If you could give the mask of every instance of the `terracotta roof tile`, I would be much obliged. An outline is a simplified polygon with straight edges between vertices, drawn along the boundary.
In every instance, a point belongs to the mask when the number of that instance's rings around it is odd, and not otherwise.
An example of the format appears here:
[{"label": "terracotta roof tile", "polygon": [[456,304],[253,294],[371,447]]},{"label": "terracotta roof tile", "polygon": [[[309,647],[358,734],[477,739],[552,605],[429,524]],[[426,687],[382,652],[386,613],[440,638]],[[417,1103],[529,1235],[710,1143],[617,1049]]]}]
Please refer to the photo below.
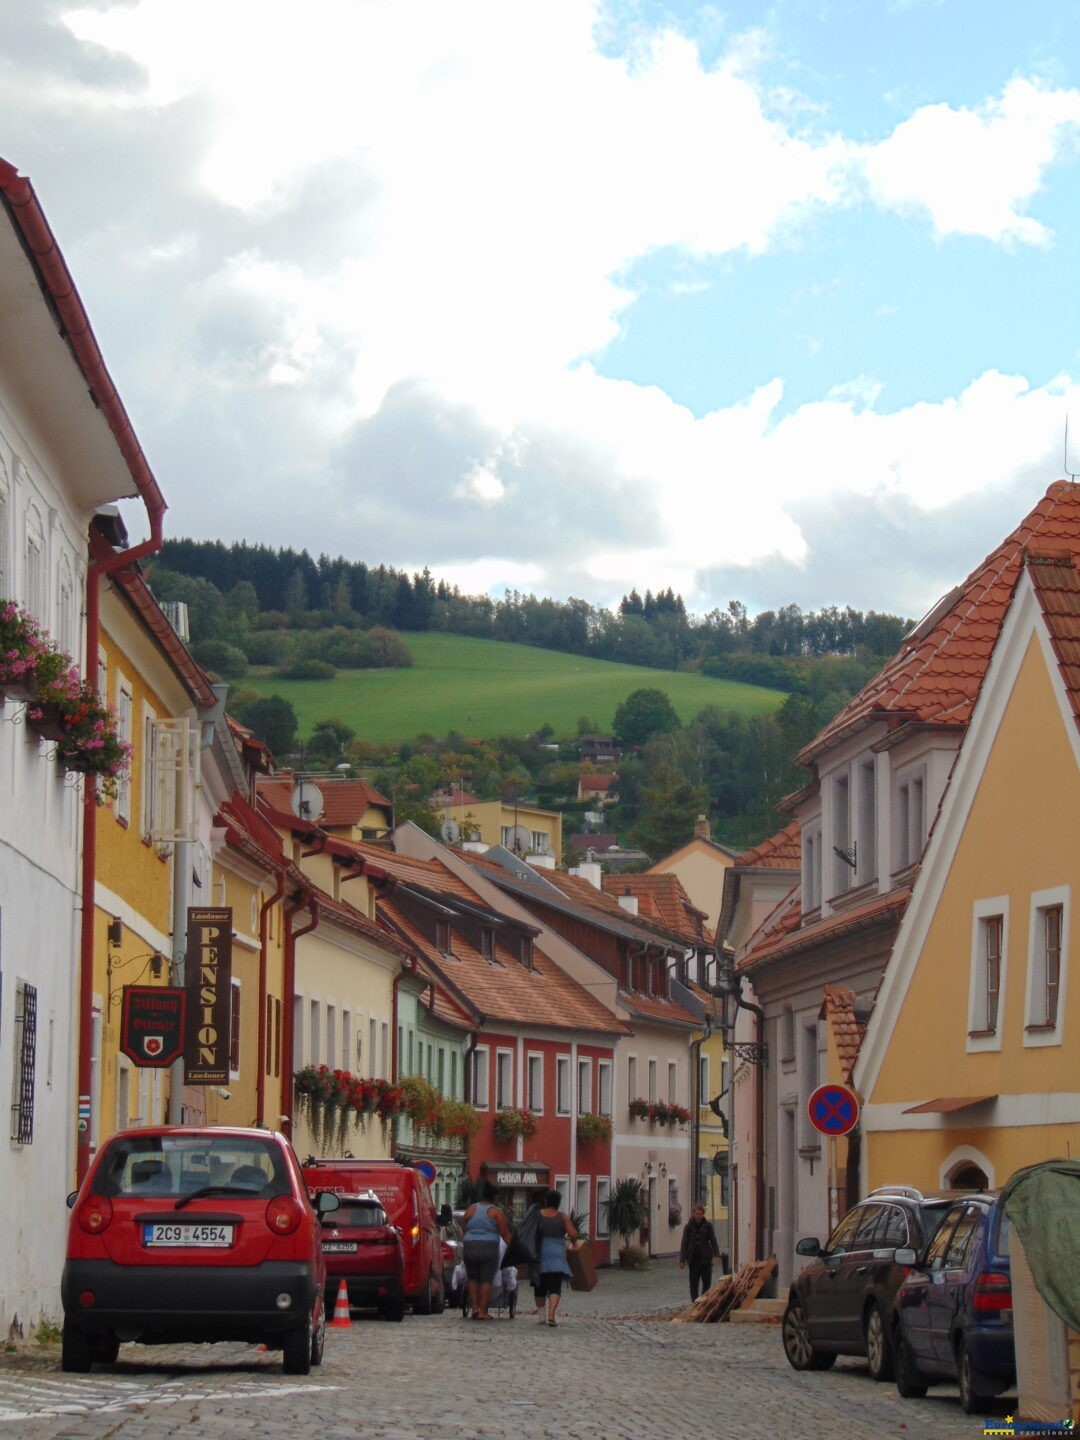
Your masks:
[{"label": "terracotta roof tile", "polygon": [[1073,710],[1074,720],[1080,725],[1080,577],[1070,557],[1059,558],[1029,551],[1027,558],[1027,568],[1050,635],[1051,644],[1058,661],[1059,672]]},{"label": "terracotta roof tile", "polygon": [[801,835],[799,821],[793,821],[781,830],[758,845],[738,855],[734,862],[735,866],[750,868],[772,868],[798,870],[801,866]]},{"label": "terracotta roof tile", "polygon": [[898,653],[847,703],[798,757],[806,765],[843,735],[874,721],[902,713],[919,722],[963,726],[968,722],[1023,561],[1025,547],[1041,549],[1056,539],[1071,556],[1080,557],[1080,485],[1058,480],[1020,525],[974,571],[933,609],[907,637]]},{"label": "terracotta roof tile", "polygon": [[678,876],[672,871],[626,875],[606,875],[602,877],[603,893],[615,898],[621,895],[629,895],[638,898],[638,914],[655,919],[686,940],[688,945],[712,944],[713,936],[707,925],[705,913],[694,907]]},{"label": "terracotta roof tile", "polygon": [[846,1084],[850,1079],[866,1027],[856,1019],[854,1007],[855,993],[848,988],[824,986],[823,999],[819,1017],[825,1020],[832,1032],[841,1066],[842,1078]]},{"label": "terracotta roof tile", "polygon": [[791,955],[852,932],[887,924],[898,926],[911,896],[911,888],[910,884],[893,890],[884,895],[876,895],[862,904],[835,913],[806,925],[801,925],[802,915],[798,905],[791,902],[798,894],[797,886],[774,912],[778,922],[768,930],[759,931],[759,938],[739,957],[738,970],[751,970],[757,965]]},{"label": "terracotta roof tile", "polygon": [[[362,780],[336,779],[319,779],[318,787],[323,797],[325,808],[318,820],[320,828],[330,829],[358,825],[370,807],[390,808],[390,802],[372,787]],[[274,778],[260,783],[257,790],[275,810],[288,813],[294,782],[291,774],[279,772]]]}]

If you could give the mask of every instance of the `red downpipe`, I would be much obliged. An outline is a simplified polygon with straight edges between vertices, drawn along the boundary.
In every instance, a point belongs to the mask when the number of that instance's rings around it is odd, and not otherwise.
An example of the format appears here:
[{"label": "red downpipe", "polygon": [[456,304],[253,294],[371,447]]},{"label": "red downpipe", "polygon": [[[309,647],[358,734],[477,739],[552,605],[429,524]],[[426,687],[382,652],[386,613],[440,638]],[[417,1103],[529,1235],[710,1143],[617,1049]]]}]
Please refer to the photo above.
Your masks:
[{"label": "red downpipe", "polygon": [[[284,961],[283,991],[284,1003],[288,1008],[283,1020],[281,1095],[280,1114],[288,1117],[281,1125],[286,1134],[292,1139],[294,1092],[292,1075],[294,1060],[294,1037],[293,1033],[295,976],[295,941],[310,932],[319,924],[318,902],[312,890],[305,886],[299,890],[297,898],[285,906]],[[305,908],[309,909],[312,917],[310,923],[294,932],[292,925],[293,917]]]},{"label": "red downpipe", "polygon": [[285,869],[278,872],[275,891],[260,906],[260,930],[258,1005],[258,1060],[256,1072],[256,1124],[261,1127],[264,1123],[266,1064],[266,1005],[268,989],[268,964],[269,920],[270,910],[281,900],[285,887]]},{"label": "red downpipe", "polygon": [[[76,1185],[81,1185],[91,1163],[91,1105],[93,1044],[94,926],[96,907],[96,873],[97,803],[93,783],[88,778],[84,783],[82,806],[83,824],[81,870],[82,907],[80,930],[78,1054],[78,1116],[76,1158]],[[85,677],[97,686],[100,640],[100,584],[102,576],[125,567],[161,548],[164,502],[154,506],[145,496],[151,527],[151,536],[136,547],[91,561],[87,574],[86,639]]]}]

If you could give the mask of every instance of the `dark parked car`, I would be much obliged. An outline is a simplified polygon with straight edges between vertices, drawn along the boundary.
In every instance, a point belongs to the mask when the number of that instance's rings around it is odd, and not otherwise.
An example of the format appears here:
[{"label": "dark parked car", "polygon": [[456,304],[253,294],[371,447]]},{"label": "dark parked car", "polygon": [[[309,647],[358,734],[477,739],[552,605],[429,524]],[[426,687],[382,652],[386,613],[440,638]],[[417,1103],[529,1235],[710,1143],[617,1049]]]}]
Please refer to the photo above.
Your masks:
[{"label": "dark parked car", "polygon": [[372,1190],[355,1195],[339,1194],[339,1209],[329,1217],[323,1229],[322,1248],[327,1267],[326,1308],[333,1311],[340,1285],[344,1281],[350,1307],[374,1307],[383,1317],[400,1322],[404,1315],[404,1251],[401,1233],[389,1220],[378,1198]]},{"label": "dark parked car", "polygon": [[962,1407],[967,1414],[982,1413],[987,1400],[1016,1384],[1009,1243],[1011,1226],[992,1191],[968,1197],[950,1208],[930,1243],[918,1258],[908,1252],[897,1257],[912,1267],[897,1293],[893,1312],[896,1385],[902,1396],[923,1397],[929,1385],[943,1380],[958,1382]]},{"label": "dark parked car", "polygon": [[463,1261],[463,1231],[460,1223],[463,1212],[454,1212],[448,1204],[444,1204],[439,1214],[438,1220],[441,1238],[441,1246],[445,1289],[448,1304],[456,1308],[460,1306],[461,1296],[457,1291],[453,1281],[453,1274],[459,1263]]},{"label": "dark parked car", "polygon": [[61,1363],[64,1371],[87,1372],[94,1362],[114,1363],[122,1340],[153,1344],[238,1340],[282,1350],[285,1373],[306,1374],[323,1359],[325,1273],[319,1216],[338,1208],[335,1195],[318,1195],[313,1210],[295,1154],[284,1135],[253,1129],[162,1127],[119,1132],[107,1140],[77,1193],[68,1198],[72,1210],[61,1290],[64,1317]]},{"label": "dark parked car", "polygon": [[817,1238],[805,1238],[796,1245],[797,1254],[815,1258],[792,1282],[782,1324],[782,1340],[789,1363],[797,1370],[824,1369],[832,1365],[838,1355],[866,1355],[871,1376],[878,1381],[893,1377],[891,1318],[894,1298],[907,1271],[895,1258],[896,1249],[921,1250],[933,1235],[957,1195],[950,1191],[927,1195],[908,1187],[888,1187],[876,1190],[844,1216],[823,1247]]}]

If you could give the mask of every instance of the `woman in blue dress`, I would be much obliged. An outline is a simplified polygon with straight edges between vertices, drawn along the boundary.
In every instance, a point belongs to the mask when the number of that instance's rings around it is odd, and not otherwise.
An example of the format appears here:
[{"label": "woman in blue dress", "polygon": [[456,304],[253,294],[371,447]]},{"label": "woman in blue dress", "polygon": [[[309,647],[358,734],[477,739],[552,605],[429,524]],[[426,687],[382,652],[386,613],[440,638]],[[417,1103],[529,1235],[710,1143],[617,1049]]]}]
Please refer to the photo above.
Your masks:
[{"label": "woman in blue dress", "polygon": [[579,1234],[573,1223],[561,1210],[562,1197],[558,1191],[550,1190],[540,1211],[538,1231],[539,1247],[536,1278],[533,1285],[539,1322],[554,1327],[556,1323],[555,1316],[560,1302],[563,1280],[572,1274],[567,1258],[567,1239],[577,1241]]}]

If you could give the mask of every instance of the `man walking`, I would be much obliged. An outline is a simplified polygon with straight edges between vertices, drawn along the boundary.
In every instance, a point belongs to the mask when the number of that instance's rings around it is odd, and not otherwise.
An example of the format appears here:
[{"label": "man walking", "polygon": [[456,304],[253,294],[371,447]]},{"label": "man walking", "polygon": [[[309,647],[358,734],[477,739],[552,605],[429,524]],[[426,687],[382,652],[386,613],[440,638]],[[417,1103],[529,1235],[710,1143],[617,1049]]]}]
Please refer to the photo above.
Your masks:
[{"label": "man walking", "polygon": [[695,1300],[711,1287],[713,1260],[721,1255],[712,1224],[706,1219],[704,1206],[699,1204],[694,1207],[692,1217],[684,1227],[681,1244],[679,1265],[681,1269],[689,1266],[689,1280],[691,1301]]}]

